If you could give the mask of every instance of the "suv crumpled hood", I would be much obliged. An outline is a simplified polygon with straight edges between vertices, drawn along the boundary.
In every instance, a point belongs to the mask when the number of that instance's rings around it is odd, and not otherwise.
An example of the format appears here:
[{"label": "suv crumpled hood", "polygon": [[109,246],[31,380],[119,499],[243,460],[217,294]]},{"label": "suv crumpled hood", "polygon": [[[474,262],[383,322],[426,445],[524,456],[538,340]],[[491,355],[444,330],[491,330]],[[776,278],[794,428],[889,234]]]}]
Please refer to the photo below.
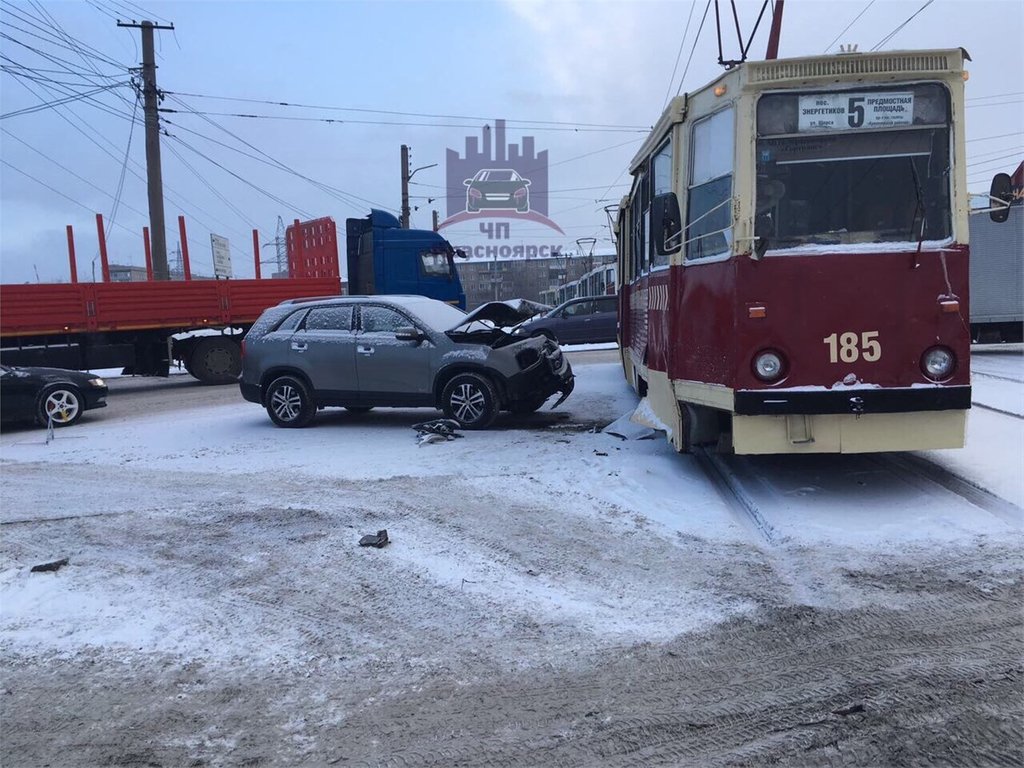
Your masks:
[{"label": "suv crumpled hood", "polygon": [[454,331],[466,326],[475,321],[488,321],[498,328],[514,326],[527,320],[537,314],[544,306],[524,300],[515,300],[515,302],[505,302],[497,301],[485,303],[466,315],[454,326],[447,330]]}]

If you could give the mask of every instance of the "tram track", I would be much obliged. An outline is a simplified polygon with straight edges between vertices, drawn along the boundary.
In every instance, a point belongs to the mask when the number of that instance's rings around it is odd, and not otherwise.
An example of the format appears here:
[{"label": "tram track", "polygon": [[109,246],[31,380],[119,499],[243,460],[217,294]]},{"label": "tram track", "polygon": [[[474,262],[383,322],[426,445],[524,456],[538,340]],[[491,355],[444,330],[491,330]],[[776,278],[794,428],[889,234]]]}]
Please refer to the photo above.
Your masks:
[{"label": "tram track", "polygon": [[906,475],[939,486],[981,509],[1011,524],[1020,525],[1024,515],[1024,510],[1011,502],[934,462],[916,454],[900,454],[890,453],[875,458],[882,467],[896,467]]},{"label": "tram track", "polygon": [[727,504],[746,521],[751,524],[764,542],[773,546],[779,544],[782,537],[766,517],[755,500],[743,486],[736,474],[728,465],[722,455],[698,446],[691,449],[698,464]]},{"label": "tram track", "polygon": [[[1009,523],[1020,526],[1024,517],[1024,510],[1012,502],[928,459],[912,453],[888,453],[872,456],[868,459],[881,469],[909,480],[925,490],[934,490],[936,486]],[[741,472],[730,464],[729,458],[702,447],[693,447],[692,453],[698,464],[725,502],[758,536],[764,543],[774,547],[784,543],[788,536],[773,525],[754,492],[748,479],[741,479]]]},{"label": "tram track", "polygon": [[972,407],[976,407],[985,410],[1019,419],[1024,419],[1024,415],[1008,410],[989,405],[976,401],[971,402]]}]

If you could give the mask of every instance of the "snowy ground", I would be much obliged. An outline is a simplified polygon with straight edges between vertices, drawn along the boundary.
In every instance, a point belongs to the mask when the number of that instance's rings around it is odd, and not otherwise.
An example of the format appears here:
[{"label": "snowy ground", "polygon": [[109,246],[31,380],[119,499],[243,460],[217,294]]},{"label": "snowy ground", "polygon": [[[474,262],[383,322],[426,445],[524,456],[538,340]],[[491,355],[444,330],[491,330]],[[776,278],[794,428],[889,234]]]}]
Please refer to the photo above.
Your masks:
[{"label": "snowy ground", "polygon": [[[767,543],[725,502],[692,457],[675,455],[663,440],[622,441],[599,430],[637,404],[616,363],[575,362],[578,388],[560,408],[519,423],[503,416],[492,430],[420,448],[410,427],[430,412],[386,409],[363,415],[325,410],[308,430],[276,430],[261,408],[234,398],[118,416],[118,399],[46,445],[42,430],[16,430],[1,435],[0,648],[4,656],[0,759],[2,765],[576,765],[994,763],[1020,761],[1022,749],[1021,508],[1024,504],[1024,364],[1019,348],[975,354],[975,402],[967,448],[928,457],[1018,506],[1016,513],[994,515],[941,488],[909,479],[883,457],[751,457],[744,466],[761,481],[752,491],[779,536]],[[393,542],[382,550],[358,548],[358,538],[386,527]],[[29,573],[30,566],[66,556],[71,563],[56,573]]]}]

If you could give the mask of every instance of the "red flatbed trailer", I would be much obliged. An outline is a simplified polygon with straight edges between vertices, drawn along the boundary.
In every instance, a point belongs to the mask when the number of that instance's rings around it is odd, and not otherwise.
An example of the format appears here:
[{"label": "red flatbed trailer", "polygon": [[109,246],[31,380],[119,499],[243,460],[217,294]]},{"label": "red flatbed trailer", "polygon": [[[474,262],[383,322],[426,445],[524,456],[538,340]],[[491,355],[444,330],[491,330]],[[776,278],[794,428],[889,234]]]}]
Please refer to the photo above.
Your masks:
[{"label": "red flatbed trailer", "polygon": [[[124,367],[128,373],[168,376],[171,359],[179,360],[189,372],[205,383],[233,383],[240,367],[240,339],[265,308],[289,299],[342,293],[335,252],[333,270],[320,267],[314,275],[282,279],[200,280],[187,279],[162,281],[77,283],[72,269],[72,283],[0,285],[0,360],[10,365],[38,365],[76,369]],[[104,275],[110,273],[104,262]]]}]

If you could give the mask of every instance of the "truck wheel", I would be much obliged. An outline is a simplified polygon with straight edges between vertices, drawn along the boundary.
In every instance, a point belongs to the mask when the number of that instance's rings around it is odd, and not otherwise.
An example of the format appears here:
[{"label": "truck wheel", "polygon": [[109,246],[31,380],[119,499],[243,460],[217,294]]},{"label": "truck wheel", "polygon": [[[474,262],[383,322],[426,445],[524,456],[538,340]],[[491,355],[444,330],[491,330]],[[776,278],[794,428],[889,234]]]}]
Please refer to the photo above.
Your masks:
[{"label": "truck wheel", "polygon": [[45,427],[51,419],[55,427],[70,426],[79,420],[83,411],[81,393],[75,386],[60,384],[53,384],[46,387],[40,394],[37,406],[37,421]]},{"label": "truck wheel", "polygon": [[279,427],[296,428],[307,426],[316,414],[316,405],[306,385],[300,380],[291,376],[283,376],[274,380],[267,389],[265,399],[265,407],[272,421]]},{"label": "truck wheel", "polygon": [[497,394],[493,385],[486,377],[475,373],[462,373],[452,378],[444,388],[442,396],[443,409],[447,418],[455,419],[463,429],[485,429],[495,420],[499,407]]},{"label": "truck wheel", "polygon": [[241,354],[239,344],[229,337],[210,337],[197,343],[186,368],[198,379],[205,384],[222,384],[235,383],[241,371]]}]

